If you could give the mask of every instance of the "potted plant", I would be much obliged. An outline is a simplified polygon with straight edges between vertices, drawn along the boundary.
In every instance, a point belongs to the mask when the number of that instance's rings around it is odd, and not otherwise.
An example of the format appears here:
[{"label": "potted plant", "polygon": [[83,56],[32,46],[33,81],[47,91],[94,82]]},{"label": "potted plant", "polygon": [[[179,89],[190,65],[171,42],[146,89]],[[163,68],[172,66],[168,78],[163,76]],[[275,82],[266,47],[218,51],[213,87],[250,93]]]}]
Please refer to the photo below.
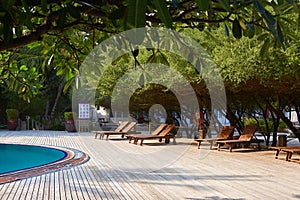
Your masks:
[{"label": "potted plant", "polygon": [[18,125],[18,116],[19,114],[17,109],[6,109],[7,119],[7,126],[9,130],[16,130]]},{"label": "potted plant", "polygon": [[75,124],[74,119],[73,112],[65,112],[64,115],[65,121],[65,125],[66,131],[71,132],[76,132]]}]

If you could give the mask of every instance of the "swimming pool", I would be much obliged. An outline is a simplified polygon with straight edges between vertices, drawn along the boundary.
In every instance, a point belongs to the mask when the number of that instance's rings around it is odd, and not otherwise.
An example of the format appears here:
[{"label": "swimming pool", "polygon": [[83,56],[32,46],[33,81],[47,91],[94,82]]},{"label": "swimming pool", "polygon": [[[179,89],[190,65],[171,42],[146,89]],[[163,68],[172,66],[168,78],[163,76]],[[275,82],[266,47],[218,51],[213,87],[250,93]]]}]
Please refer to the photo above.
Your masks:
[{"label": "swimming pool", "polygon": [[38,175],[60,169],[71,167],[89,161],[89,156],[81,151],[69,148],[46,146],[35,145],[17,144],[0,144],[0,184],[29,177]]}]

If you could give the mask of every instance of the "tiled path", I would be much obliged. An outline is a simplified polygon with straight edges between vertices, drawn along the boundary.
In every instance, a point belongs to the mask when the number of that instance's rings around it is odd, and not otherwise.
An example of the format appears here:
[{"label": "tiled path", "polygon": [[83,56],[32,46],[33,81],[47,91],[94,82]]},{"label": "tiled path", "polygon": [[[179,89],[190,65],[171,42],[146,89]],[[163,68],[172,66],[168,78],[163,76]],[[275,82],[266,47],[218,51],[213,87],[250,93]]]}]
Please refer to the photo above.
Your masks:
[{"label": "tiled path", "polygon": [[211,199],[215,200],[224,199],[300,199],[300,163],[283,161],[285,155],[281,155],[279,160],[274,159],[274,151],[238,151],[230,153],[226,151],[208,151],[208,145],[204,145],[202,149],[198,150],[196,144],[190,145],[188,140],[177,138],[177,145],[169,144],[160,144],[156,141],[146,141],[143,147],[132,144],[125,140],[116,139],[107,141],[95,139],[91,133],[73,133],[49,131],[18,131],[14,132],[0,131],[0,142],[54,145],[75,148],[85,152],[91,157],[90,161],[82,165],[72,168],[0,185],[0,199],[31,199],[35,200],[46,199],[154,199]]}]

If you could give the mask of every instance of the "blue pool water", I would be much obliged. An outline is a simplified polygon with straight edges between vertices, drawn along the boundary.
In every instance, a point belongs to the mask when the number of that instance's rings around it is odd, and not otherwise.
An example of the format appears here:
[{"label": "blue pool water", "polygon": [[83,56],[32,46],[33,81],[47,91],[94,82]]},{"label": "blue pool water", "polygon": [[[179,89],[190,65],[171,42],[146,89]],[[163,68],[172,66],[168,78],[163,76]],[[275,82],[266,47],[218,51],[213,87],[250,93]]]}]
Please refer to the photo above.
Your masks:
[{"label": "blue pool water", "polygon": [[67,155],[67,153],[61,150],[57,149],[38,146],[25,145],[15,144],[0,144],[0,174],[17,171],[30,168],[39,166],[55,162],[64,159]]}]

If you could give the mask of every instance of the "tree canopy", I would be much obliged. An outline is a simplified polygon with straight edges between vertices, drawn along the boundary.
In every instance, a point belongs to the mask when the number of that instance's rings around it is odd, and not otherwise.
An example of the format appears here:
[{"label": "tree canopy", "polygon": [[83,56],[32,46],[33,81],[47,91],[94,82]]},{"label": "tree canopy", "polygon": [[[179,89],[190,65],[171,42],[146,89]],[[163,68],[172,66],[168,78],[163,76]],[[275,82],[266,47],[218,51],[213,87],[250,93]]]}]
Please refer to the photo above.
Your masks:
[{"label": "tree canopy", "polygon": [[95,30],[110,33],[117,33],[128,29],[149,26],[157,26],[162,23],[168,28],[184,27],[195,28],[202,30],[207,27],[213,28],[222,25],[227,33],[232,32],[234,37],[240,38],[244,35],[249,37],[262,31],[266,30],[275,37],[284,49],[283,22],[290,22],[288,15],[295,12],[298,16],[298,25],[300,22],[299,1],[295,0],[242,0],[231,1],[219,0],[180,0],[165,1],[155,0],[151,1],[139,0],[127,0],[123,1],[109,0],[108,1],[78,0],[61,1],[57,0],[43,0],[39,1],[35,0],[9,0],[0,2],[0,50],[7,50],[17,48],[43,39],[45,35],[54,35],[58,37],[63,37],[62,34],[70,29],[77,29],[89,33]]}]

